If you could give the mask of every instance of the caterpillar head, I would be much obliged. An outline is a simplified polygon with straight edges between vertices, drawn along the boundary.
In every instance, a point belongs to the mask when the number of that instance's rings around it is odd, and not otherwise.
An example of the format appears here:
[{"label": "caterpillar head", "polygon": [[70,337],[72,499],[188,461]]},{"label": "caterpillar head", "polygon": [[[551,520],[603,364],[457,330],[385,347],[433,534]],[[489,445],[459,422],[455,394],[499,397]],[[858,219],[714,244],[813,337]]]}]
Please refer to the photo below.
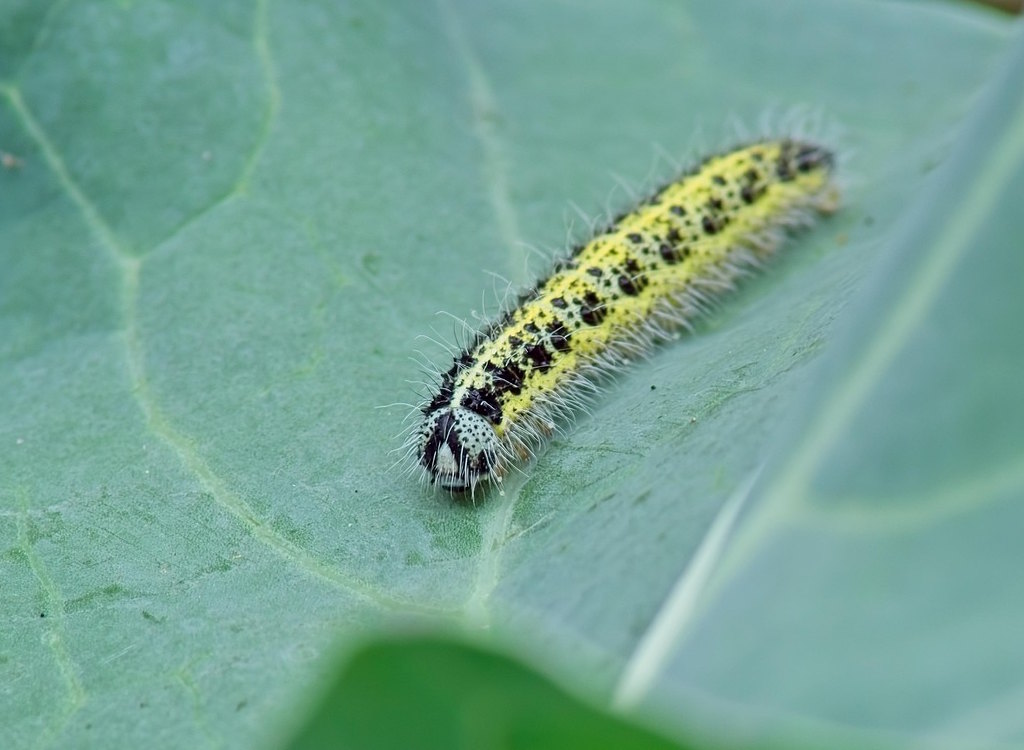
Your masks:
[{"label": "caterpillar head", "polygon": [[486,418],[467,408],[456,406],[447,406],[427,415],[420,433],[419,450],[419,461],[429,475],[432,483],[452,492],[471,490],[483,479],[494,479],[498,477],[499,449],[498,437],[493,426]]}]

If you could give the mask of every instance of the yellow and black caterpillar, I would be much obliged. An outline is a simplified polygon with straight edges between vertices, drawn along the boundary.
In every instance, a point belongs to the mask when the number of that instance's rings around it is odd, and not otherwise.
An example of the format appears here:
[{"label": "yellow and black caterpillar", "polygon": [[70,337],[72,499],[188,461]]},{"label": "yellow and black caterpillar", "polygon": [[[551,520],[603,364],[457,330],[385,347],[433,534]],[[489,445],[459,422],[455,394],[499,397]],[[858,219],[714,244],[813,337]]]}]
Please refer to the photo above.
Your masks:
[{"label": "yellow and black caterpillar", "polygon": [[406,444],[429,481],[452,492],[472,490],[483,480],[500,481],[513,465],[528,459],[559,423],[572,416],[594,390],[596,378],[690,324],[717,295],[732,288],[737,277],[772,254],[788,229],[809,223],[816,212],[832,212],[838,205],[833,153],[818,145],[793,139],[759,141],[703,160],[699,165],[612,221],[605,229],[555,264],[551,274],[519,298],[517,304],[483,329],[443,375],[432,398],[422,408],[422,422]]}]

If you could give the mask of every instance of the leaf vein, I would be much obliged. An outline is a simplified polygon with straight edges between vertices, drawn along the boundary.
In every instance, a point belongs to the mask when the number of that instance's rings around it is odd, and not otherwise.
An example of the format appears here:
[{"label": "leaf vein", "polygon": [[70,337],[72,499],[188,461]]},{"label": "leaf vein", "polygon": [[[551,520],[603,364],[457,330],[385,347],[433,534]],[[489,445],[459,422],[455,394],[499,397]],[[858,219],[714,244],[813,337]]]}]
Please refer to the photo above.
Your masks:
[{"label": "leaf vein", "polygon": [[239,196],[245,195],[252,175],[269,140],[281,106],[281,98],[272,51],[269,41],[269,26],[268,22],[269,0],[257,0],[252,43],[260,67],[266,93],[266,105],[259,134],[232,185],[222,194],[203,207],[184,219],[170,230],[164,238],[153,247],[152,252],[166,245],[189,228],[220,207]]},{"label": "leaf vein", "polygon": [[459,19],[449,0],[437,0],[447,33],[468,78],[469,100],[473,115],[472,128],[483,150],[483,162],[482,169],[488,193],[488,197],[497,222],[499,234],[511,255],[511,268],[519,268],[524,276],[526,269],[526,256],[518,227],[516,213],[510,198],[508,180],[509,164],[496,123],[498,108],[489,80],[479,60],[466,37]]},{"label": "leaf vein", "polygon": [[520,493],[518,486],[510,491],[506,491],[505,496],[490,512],[490,516],[484,525],[481,536],[481,550],[474,585],[462,608],[468,619],[482,627],[488,627],[490,622],[489,601],[499,579],[502,558],[509,539],[509,531],[514,515],[514,509]]},{"label": "leaf vein", "polygon": [[636,706],[649,691],[671,657],[694,618],[701,597],[714,573],[740,513],[760,472],[760,468],[727,500],[715,518],[700,544],[646,631],[642,636],[624,668],[615,691],[614,702],[619,708],[628,709]]},{"label": "leaf vein", "polygon": [[36,550],[30,536],[30,522],[27,498],[23,493],[21,499],[22,510],[17,520],[18,544],[42,592],[46,605],[46,616],[49,626],[44,641],[51,651],[66,688],[67,703],[54,720],[37,738],[34,747],[41,748],[51,745],[76,712],[86,703],[87,695],[78,676],[79,670],[67,646],[66,616],[63,596]]},{"label": "leaf vein", "polygon": [[236,518],[254,539],[299,569],[335,587],[385,607],[435,611],[418,603],[393,598],[319,560],[307,550],[293,543],[274,530],[243,500],[235,494],[192,447],[192,441],[169,422],[149,390],[137,317],[137,301],[143,260],[124,246],[93,203],[72,178],[62,158],[26,105],[18,88],[11,85],[0,85],[0,94],[7,98],[28,134],[34,140],[61,186],[81,212],[88,226],[115,262],[121,272],[121,299],[126,362],[133,396],[141,411],[148,429],[173,450],[183,464],[207,491],[218,506]]},{"label": "leaf vein", "polygon": [[67,4],[69,0],[55,0],[45,12],[42,21],[39,26],[26,53],[22,59],[18,68],[12,76],[12,80],[18,80],[24,67],[34,54],[48,34],[54,18]]}]

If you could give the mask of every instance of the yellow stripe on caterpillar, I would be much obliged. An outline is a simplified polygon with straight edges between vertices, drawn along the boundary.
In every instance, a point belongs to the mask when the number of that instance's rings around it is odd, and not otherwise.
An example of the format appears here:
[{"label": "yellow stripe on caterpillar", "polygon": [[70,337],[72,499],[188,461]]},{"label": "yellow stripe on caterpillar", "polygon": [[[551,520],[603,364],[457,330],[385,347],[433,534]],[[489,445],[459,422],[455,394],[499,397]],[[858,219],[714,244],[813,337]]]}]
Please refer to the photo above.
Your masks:
[{"label": "yellow stripe on caterpillar", "polygon": [[422,407],[422,422],[405,445],[428,480],[454,493],[473,489],[483,480],[500,481],[510,468],[528,459],[559,423],[573,416],[594,390],[594,378],[686,327],[722,292],[732,288],[735,277],[772,254],[788,229],[809,223],[816,212],[832,212],[838,207],[839,193],[833,178],[834,156],[827,148],[794,139],[763,140],[708,158],[678,180],[669,183],[555,264],[551,274],[519,298],[518,303],[481,331],[442,377],[432,399]]}]

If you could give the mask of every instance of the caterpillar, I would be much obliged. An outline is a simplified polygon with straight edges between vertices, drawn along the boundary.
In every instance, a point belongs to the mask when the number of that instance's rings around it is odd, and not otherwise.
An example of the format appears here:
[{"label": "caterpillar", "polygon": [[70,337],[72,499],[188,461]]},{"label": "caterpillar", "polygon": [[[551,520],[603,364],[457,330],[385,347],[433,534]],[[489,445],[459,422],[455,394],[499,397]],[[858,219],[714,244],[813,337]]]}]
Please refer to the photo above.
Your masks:
[{"label": "caterpillar", "polygon": [[480,331],[441,377],[428,401],[418,408],[423,417],[404,445],[427,481],[451,493],[473,491],[481,481],[500,482],[510,469],[529,460],[557,427],[583,408],[595,391],[597,379],[686,328],[722,293],[734,287],[735,280],[773,254],[789,229],[809,224],[816,214],[837,210],[839,194],[834,177],[835,154],[826,148],[800,139],[761,140],[709,157],[610,222],[607,226],[555,263],[549,275],[521,295],[515,304]]}]

